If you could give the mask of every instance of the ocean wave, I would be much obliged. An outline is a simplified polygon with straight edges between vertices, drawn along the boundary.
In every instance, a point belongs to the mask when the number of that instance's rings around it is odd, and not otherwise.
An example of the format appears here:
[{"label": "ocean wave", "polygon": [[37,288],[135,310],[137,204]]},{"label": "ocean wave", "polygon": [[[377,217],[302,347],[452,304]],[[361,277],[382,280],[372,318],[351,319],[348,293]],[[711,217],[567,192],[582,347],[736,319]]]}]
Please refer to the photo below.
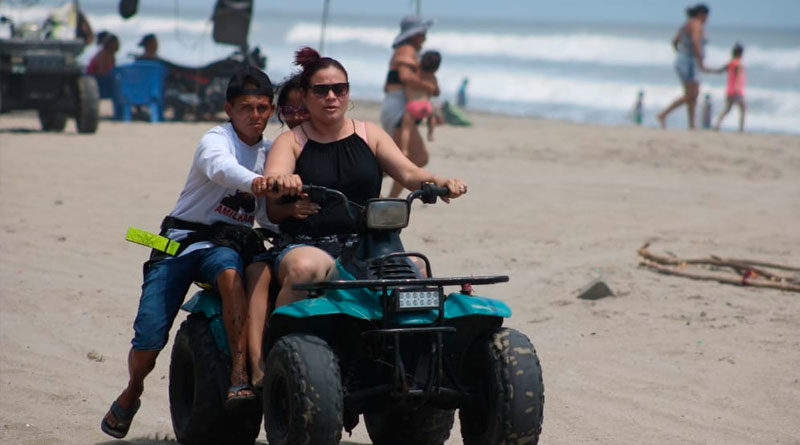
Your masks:
[{"label": "ocean wave", "polygon": [[[629,66],[657,66],[672,65],[675,53],[667,41],[582,32],[546,35],[475,32],[431,31],[426,42],[427,47],[437,49],[450,55],[467,56],[502,56],[514,59],[562,62],[577,62]],[[351,42],[384,48],[388,48],[396,34],[396,28],[380,27],[329,25],[326,29],[326,41],[330,43],[346,43]],[[800,70],[800,48],[768,48],[752,45],[747,48],[746,63],[751,66],[760,66],[771,70],[794,71]],[[314,42],[320,37],[320,24],[300,22],[291,27],[285,38],[288,43]],[[728,60],[730,51],[728,47],[708,45],[706,58],[716,64],[721,64]]]}]

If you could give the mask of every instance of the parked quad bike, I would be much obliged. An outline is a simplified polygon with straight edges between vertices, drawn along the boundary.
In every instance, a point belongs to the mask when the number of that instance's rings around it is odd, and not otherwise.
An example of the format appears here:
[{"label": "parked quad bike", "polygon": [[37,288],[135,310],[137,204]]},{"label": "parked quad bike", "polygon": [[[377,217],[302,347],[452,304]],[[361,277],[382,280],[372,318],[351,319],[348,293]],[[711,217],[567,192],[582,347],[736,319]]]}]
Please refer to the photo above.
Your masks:
[{"label": "parked quad bike", "polygon": [[242,64],[249,64],[264,70],[266,65],[266,57],[260,54],[260,49],[256,47],[248,51],[245,47],[223,59],[218,60],[201,67],[188,67],[165,62],[169,70],[165,83],[165,108],[172,109],[173,115],[173,120],[180,121],[185,119],[187,113],[193,114],[196,120],[201,120],[224,110],[226,89],[230,78]]},{"label": "parked quad bike", "polygon": [[[338,200],[359,228],[360,240],[337,259],[329,280],[295,285],[295,289],[308,291],[309,298],[275,309],[270,317],[265,339],[266,366],[263,397],[264,425],[270,445],[315,445],[338,444],[343,430],[352,431],[363,413],[369,435],[375,445],[414,444],[442,444],[449,438],[456,408],[459,412],[462,438],[465,445],[536,444],[542,428],[544,396],[541,368],[534,347],[524,334],[501,325],[512,312],[502,301],[472,295],[472,286],[508,281],[508,276],[433,278],[430,262],[422,253],[405,252],[398,233],[407,225],[412,201],[419,199],[430,204],[449,193],[447,189],[424,183],[422,189],[411,193],[406,199],[372,199],[362,208],[334,189],[305,185],[303,191],[324,207]],[[423,278],[411,258],[425,264],[427,278]],[[444,286],[461,286],[460,291],[445,294]]]},{"label": "parked quad bike", "polygon": [[43,24],[25,23],[17,25],[8,17],[0,17],[0,23],[10,26],[11,38],[0,39],[0,113],[16,110],[37,109],[43,131],[64,131],[68,117],[75,118],[78,133],[95,133],[98,127],[99,107],[99,93],[95,78],[83,74],[78,58],[86,43],[81,39],[55,39],[52,30],[58,24],[48,19]]}]

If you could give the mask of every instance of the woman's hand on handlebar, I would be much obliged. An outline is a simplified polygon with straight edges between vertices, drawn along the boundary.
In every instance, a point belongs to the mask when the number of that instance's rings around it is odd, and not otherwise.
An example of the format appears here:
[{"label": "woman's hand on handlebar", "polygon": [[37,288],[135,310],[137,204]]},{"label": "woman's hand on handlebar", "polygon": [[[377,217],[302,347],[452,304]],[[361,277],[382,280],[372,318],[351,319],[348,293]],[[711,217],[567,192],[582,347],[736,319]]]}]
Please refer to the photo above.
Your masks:
[{"label": "woman's hand on handlebar", "polygon": [[466,193],[467,193],[467,184],[462,180],[458,178],[448,178],[444,179],[439,179],[435,182],[438,186],[445,187],[451,192],[447,197],[442,197],[442,200],[449,203],[450,199],[457,198]]},{"label": "woman's hand on handlebar", "polygon": [[276,198],[285,195],[297,196],[302,194],[302,181],[299,175],[293,174],[270,174],[266,176],[266,195]]}]

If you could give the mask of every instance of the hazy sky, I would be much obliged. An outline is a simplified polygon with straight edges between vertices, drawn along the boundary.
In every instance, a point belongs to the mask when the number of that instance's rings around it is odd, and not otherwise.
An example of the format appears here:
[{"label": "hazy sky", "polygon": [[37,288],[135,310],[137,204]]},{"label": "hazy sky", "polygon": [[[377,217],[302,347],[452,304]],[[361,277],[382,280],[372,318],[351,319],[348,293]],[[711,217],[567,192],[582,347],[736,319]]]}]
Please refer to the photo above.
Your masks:
[{"label": "hazy sky", "polygon": [[[683,20],[685,7],[696,3],[695,1],[661,0],[423,0],[422,11],[425,16],[484,17],[540,21],[651,23],[671,24]],[[743,25],[793,27],[800,31],[800,0],[706,0],[705,4],[711,8],[711,19],[715,25]],[[403,14],[414,10],[414,2],[409,0],[331,0],[331,12]],[[288,10],[320,10],[324,0],[292,0],[282,3]],[[280,9],[273,0],[255,0],[256,8]]]},{"label": "hazy sky", "polygon": [[[453,17],[483,18],[528,21],[594,23],[670,24],[679,23],[683,20],[686,6],[696,4],[696,0],[464,0],[422,0],[422,15],[436,18]],[[800,34],[800,0],[704,0],[711,10],[711,26],[748,26],[794,28]],[[415,0],[330,0],[332,17],[337,14],[401,16],[415,10]],[[323,0],[255,0],[256,13],[271,10],[284,10],[308,13],[312,17],[321,15]],[[207,9],[210,13],[217,0],[140,0],[139,11],[142,15],[170,11],[177,5],[180,9]],[[85,10],[114,10],[118,0],[80,0]]]}]

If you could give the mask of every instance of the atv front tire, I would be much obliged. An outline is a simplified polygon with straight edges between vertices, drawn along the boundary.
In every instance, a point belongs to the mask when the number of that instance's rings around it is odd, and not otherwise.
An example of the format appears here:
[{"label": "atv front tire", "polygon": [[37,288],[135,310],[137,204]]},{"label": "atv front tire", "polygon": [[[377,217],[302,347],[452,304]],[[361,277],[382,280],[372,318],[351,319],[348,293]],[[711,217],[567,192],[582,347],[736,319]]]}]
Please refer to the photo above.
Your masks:
[{"label": "atv front tire", "polygon": [[264,387],[264,424],[269,445],[333,445],[340,443],[343,424],[343,395],[338,361],[334,353],[325,341],[316,336],[304,334],[290,334],[279,339],[271,349],[266,360]]},{"label": "atv front tire", "polygon": [[90,76],[81,76],[77,79],[76,92],[77,90],[76,125],[79,133],[95,133],[98,127],[99,113],[99,90],[95,79]]},{"label": "atv front tire", "polygon": [[370,438],[375,445],[396,445],[413,444],[442,445],[449,437],[454,421],[454,411],[434,408],[427,405],[414,410],[402,410],[390,408],[382,412],[364,414],[365,424]]},{"label": "atv front tire", "polygon": [[188,445],[206,445],[219,444],[252,445],[257,437],[260,429],[261,408],[259,403],[253,403],[253,408],[245,412],[229,413],[223,408],[230,382],[231,368],[229,356],[218,349],[210,327],[210,320],[204,316],[192,314],[184,321],[176,334],[171,358],[169,387],[170,409],[175,436],[180,443]]},{"label": "atv front tire", "polygon": [[503,328],[497,330],[490,335],[477,341],[470,350],[465,382],[469,387],[478,389],[476,399],[469,405],[459,411],[462,437],[465,445],[517,445],[538,443],[543,419],[544,392],[541,367],[534,347],[526,336],[516,330]]}]

